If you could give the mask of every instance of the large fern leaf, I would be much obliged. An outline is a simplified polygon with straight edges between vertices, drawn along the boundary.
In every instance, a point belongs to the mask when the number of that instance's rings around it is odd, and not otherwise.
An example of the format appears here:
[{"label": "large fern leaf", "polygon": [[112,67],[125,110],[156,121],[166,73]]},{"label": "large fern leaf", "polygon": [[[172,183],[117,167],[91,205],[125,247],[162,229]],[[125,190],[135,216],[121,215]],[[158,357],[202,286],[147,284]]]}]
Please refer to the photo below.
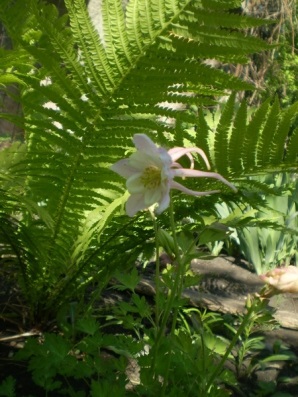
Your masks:
[{"label": "large fern leaf", "polygon": [[[238,109],[235,105],[235,97],[233,94],[223,107],[221,116],[219,120],[209,122],[209,132],[206,133],[206,128],[204,127],[201,134],[199,128],[196,134],[195,142],[198,146],[202,145],[209,154],[215,168],[221,173],[235,178],[239,177],[241,178],[260,173],[283,170],[283,169],[294,170],[297,168],[297,161],[298,151],[296,130],[291,132],[297,118],[298,103],[293,104],[289,109],[281,110],[277,98],[271,104],[269,99],[256,109],[248,108],[244,100]],[[198,119],[198,126],[202,125],[202,115]],[[212,149],[214,141],[214,151]]]},{"label": "large fern leaf", "polygon": [[[103,213],[109,210],[112,201],[123,194],[123,183],[108,167],[132,148],[131,137],[136,132],[144,132],[154,137],[160,144],[183,143],[185,127],[198,123],[196,115],[186,110],[191,106],[214,104],[215,97],[233,90],[253,89],[252,86],[221,70],[211,67],[205,60],[216,58],[225,62],[244,62],[249,53],[270,48],[264,42],[246,35],[243,29],[263,22],[233,14],[228,11],[240,5],[240,0],[221,1],[217,0],[130,0],[124,10],[120,0],[102,0],[103,32],[99,35],[93,25],[82,0],[65,0],[68,16],[60,17],[54,7],[38,0],[28,0],[25,12],[22,0],[3,0],[0,5],[0,16],[15,44],[22,53],[22,61],[13,66],[12,75],[26,86],[22,90],[22,100],[27,147],[27,155],[19,172],[26,175],[26,194],[51,215],[53,223],[51,228],[34,226],[44,238],[44,267],[57,269],[57,280],[69,268],[74,269],[90,257],[94,263],[102,257],[95,245],[95,233],[86,233],[86,257],[74,260],[73,247],[82,243],[81,233],[87,214],[96,208]],[[240,108],[232,131],[233,106],[231,99],[220,123],[220,133],[215,136],[215,155],[214,164],[223,174],[239,173],[239,164],[235,154],[240,138],[237,134],[244,124],[245,106]],[[257,150],[257,159],[249,168],[263,165],[263,147],[254,144],[248,136],[244,144]],[[198,120],[204,127],[202,146],[207,150],[207,130],[202,119]],[[280,156],[273,153],[266,165],[276,164]],[[0,66],[4,71],[7,67],[7,58]],[[241,171],[246,173],[247,165],[244,160]],[[126,217],[120,217],[122,226],[127,222]],[[245,158],[245,145],[240,153]],[[262,125],[264,115],[262,110],[260,117]],[[107,224],[113,218],[107,216]],[[295,157],[291,148],[291,158]],[[225,152],[230,160],[226,161]]]}]

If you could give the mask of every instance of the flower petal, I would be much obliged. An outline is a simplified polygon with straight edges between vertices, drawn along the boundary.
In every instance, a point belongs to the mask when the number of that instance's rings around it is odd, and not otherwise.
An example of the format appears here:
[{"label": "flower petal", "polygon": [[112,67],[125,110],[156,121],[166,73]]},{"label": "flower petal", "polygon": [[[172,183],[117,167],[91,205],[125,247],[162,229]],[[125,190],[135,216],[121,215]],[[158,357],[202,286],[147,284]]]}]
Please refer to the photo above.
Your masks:
[{"label": "flower petal", "polygon": [[144,152],[136,151],[129,158],[129,164],[134,168],[139,171],[143,171],[148,167],[154,165],[158,165],[155,163],[159,163],[160,161],[158,156],[150,154]]},{"label": "flower petal", "polygon": [[289,273],[294,274],[298,274],[298,267],[291,265],[288,266],[283,269],[286,269],[286,272]]},{"label": "flower petal", "polygon": [[[210,165],[208,160],[207,157],[202,149],[194,147],[188,148],[178,147],[177,147],[170,149],[168,152],[171,157],[173,162],[175,161],[184,155],[188,155],[190,153],[197,153],[201,156],[205,163],[208,169],[210,169]],[[192,165],[191,168],[193,168],[193,161],[191,160],[192,161]]]},{"label": "flower petal", "polygon": [[154,143],[147,135],[143,134],[135,134],[133,138],[133,142],[137,150],[148,153],[152,152],[153,153],[157,153],[158,149],[158,148]]},{"label": "flower petal", "polygon": [[144,192],[145,189],[143,184],[141,180],[142,173],[136,172],[128,178],[126,182],[126,187],[130,194],[136,194]]},{"label": "flower petal", "polygon": [[162,198],[159,202],[158,208],[157,208],[155,212],[158,214],[160,214],[169,207],[170,203],[170,184],[168,184],[168,185],[163,193]]},{"label": "flower petal", "polygon": [[160,186],[159,188],[151,189],[146,189],[144,192],[144,201],[146,205],[146,209],[147,208],[160,201],[162,197],[162,192]]},{"label": "flower petal", "polygon": [[188,169],[182,168],[184,169],[177,169],[173,170],[175,176],[182,177],[204,177],[217,179],[224,183],[237,193],[237,188],[218,173],[201,171],[199,170],[194,170]]},{"label": "flower petal", "polygon": [[147,207],[145,204],[144,199],[144,195],[142,194],[132,194],[128,199],[126,203],[126,212],[128,216],[132,217],[139,211],[146,209]]},{"label": "flower petal", "polygon": [[189,159],[191,163],[190,168],[193,169],[194,167],[194,160],[192,155],[190,154],[192,153],[184,153],[181,155],[178,154],[185,148],[177,147],[176,147],[174,148],[169,150],[168,153],[171,157],[172,161],[172,165],[173,167],[177,167],[177,166],[181,168],[180,164],[174,161],[176,153],[178,157],[176,159],[180,158],[181,156],[185,154]]},{"label": "flower petal", "polygon": [[158,150],[159,156],[159,158],[163,166],[164,167],[168,167],[169,169],[172,165],[172,159],[168,152],[163,148],[160,147]]},{"label": "flower petal", "polygon": [[129,159],[122,159],[117,162],[110,167],[111,170],[117,173],[121,176],[125,178],[129,178],[131,176],[135,173],[136,173],[136,169],[132,166],[131,165]]}]

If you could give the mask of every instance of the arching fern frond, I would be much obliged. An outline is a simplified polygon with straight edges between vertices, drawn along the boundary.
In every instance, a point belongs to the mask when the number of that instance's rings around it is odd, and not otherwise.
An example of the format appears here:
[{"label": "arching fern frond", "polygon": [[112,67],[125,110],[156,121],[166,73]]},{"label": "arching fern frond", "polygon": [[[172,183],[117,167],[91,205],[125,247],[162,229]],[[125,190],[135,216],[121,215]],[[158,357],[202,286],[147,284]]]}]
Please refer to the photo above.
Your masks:
[{"label": "arching fern frond", "polygon": [[[224,108],[221,115],[215,136],[214,153],[216,160],[216,164],[218,168],[226,175],[228,168],[228,164],[227,157],[228,153],[225,153],[225,148],[228,149],[228,143],[230,134],[230,130],[234,114],[234,107],[235,95],[232,95],[229,99]],[[222,155],[224,151],[225,155]]]},{"label": "arching fern frond", "polygon": [[284,169],[292,170],[297,167],[298,148],[297,143],[297,129],[291,131],[298,114],[298,101],[289,108],[284,110],[280,109],[278,100],[276,97],[271,104],[269,99],[256,109],[249,109],[244,100],[237,109],[235,105],[235,95],[232,95],[223,107],[221,118],[217,121],[210,117],[206,117],[209,122],[209,129],[207,130],[201,111],[198,117],[198,130],[196,134],[196,144],[204,148],[209,154],[213,164],[220,173],[236,177],[247,176],[268,171],[280,171]]},{"label": "arching fern frond", "polygon": [[[27,0],[25,12],[23,0],[3,0],[0,5],[0,16],[16,46],[22,53],[22,61],[12,65],[12,75],[24,84],[21,95],[27,146],[27,152],[18,172],[26,177],[26,194],[51,216],[52,226],[34,224],[32,231],[43,243],[43,267],[56,269],[55,277],[63,291],[63,274],[82,263],[96,263],[102,256],[95,244],[96,228],[85,234],[82,242],[78,236],[83,233],[86,217],[95,208],[107,214],[105,232],[112,218],[108,216],[113,201],[124,193],[123,182],[108,167],[132,149],[131,136],[137,132],[147,133],[165,146],[183,142],[188,133],[184,132],[185,126],[199,124],[204,126],[201,146],[199,132],[195,141],[210,154],[213,164],[224,174],[234,173],[238,175],[259,167],[276,164],[280,158],[280,145],[275,138],[274,149],[279,150],[278,154],[272,152],[268,160],[263,156],[267,133],[255,144],[250,137],[248,123],[241,150],[241,169],[236,153],[246,113],[244,104],[240,107],[233,125],[234,105],[231,98],[222,116],[218,134],[211,137],[201,112],[199,119],[188,109],[192,105],[213,105],[218,95],[254,87],[227,73],[210,66],[210,58],[228,62],[244,62],[249,53],[270,48],[266,43],[246,35],[244,29],[261,22],[238,15],[232,14],[228,11],[240,5],[241,0],[130,0],[124,9],[120,0],[103,0],[101,9],[103,20],[103,31],[98,34],[86,10],[84,0],[65,0],[68,15],[60,17],[55,7],[38,0]],[[262,127],[272,119],[266,111],[272,107],[268,103],[253,123]],[[86,257],[81,257],[76,261],[72,251],[80,243],[85,247]],[[288,147],[291,159],[295,157],[292,141],[298,135],[294,133]],[[111,223],[111,228],[128,221],[120,217]],[[140,226],[140,236],[133,237],[134,247],[138,246],[135,240],[142,241]],[[214,141],[214,151],[209,151],[209,138]],[[0,66],[3,71],[7,68],[7,57]],[[245,150],[253,148],[253,156],[248,156]]]},{"label": "arching fern frond", "polygon": [[91,22],[83,1],[72,2],[69,0],[65,1],[69,11],[70,24],[72,28],[72,33],[76,42],[79,46],[80,52],[80,59],[88,73],[92,86],[100,88],[98,95],[105,95],[113,89],[115,85],[113,74],[111,69],[109,66],[108,61],[104,47],[97,32]]}]

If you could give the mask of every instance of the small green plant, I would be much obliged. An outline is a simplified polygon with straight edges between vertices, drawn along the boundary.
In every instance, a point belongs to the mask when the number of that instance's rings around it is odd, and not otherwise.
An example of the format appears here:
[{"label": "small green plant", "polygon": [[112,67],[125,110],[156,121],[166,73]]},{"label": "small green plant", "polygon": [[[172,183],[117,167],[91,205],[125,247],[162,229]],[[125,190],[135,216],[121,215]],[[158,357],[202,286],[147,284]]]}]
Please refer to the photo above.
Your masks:
[{"label": "small green plant", "polygon": [[11,376],[9,376],[5,379],[4,379],[0,385],[0,396],[7,397],[16,397],[16,393],[15,389],[16,383],[16,379]]},{"label": "small green plant", "polygon": [[[99,389],[104,390],[108,384],[113,385],[114,392],[119,396],[124,395],[126,379],[125,372],[128,362],[128,358],[140,350],[139,343],[135,342],[131,337],[122,335],[103,335],[94,319],[90,318],[81,319],[76,323],[77,342],[72,342],[67,335],[65,336],[48,333],[43,335],[42,340],[33,339],[29,340],[24,348],[16,356],[16,360],[29,360],[29,370],[35,383],[48,392],[53,391],[58,394],[72,396],[96,396]],[[105,392],[102,396],[108,396]]]},{"label": "small green plant", "polygon": [[252,296],[247,298],[246,307],[248,313],[251,311],[250,317],[244,327],[241,326],[245,323],[244,319],[246,315],[237,317],[237,322],[239,325],[235,330],[234,325],[226,323],[226,327],[235,335],[240,326],[243,331],[239,334],[239,338],[232,352],[232,361],[235,367],[236,375],[238,379],[251,379],[256,370],[261,368],[263,369],[273,361],[282,361],[291,359],[296,356],[288,353],[284,355],[282,350],[272,352],[271,355],[268,350],[266,357],[263,357],[265,348],[265,338],[262,334],[262,331],[269,331],[279,327],[278,323],[274,319],[272,311],[268,307],[268,301],[261,295]]},{"label": "small green plant", "polygon": [[[255,226],[246,226],[242,227],[239,223],[237,230],[233,229],[230,239],[235,242],[240,252],[249,262],[253,267],[257,274],[267,273],[267,271],[280,265],[298,264],[297,250],[298,238],[298,186],[296,174],[279,173],[260,177],[254,177],[254,182],[265,184],[269,189],[266,195],[260,194],[265,206],[256,210],[249,206],[242,206],[242,210],[245,216],[255,224]],[[234,216],[225,204],[217,205],[217,210],[226,220]],[[283,190],[283,196],[277,191]]]},{"label": "small green plant", "polygon": [[[241,393],[239,382],[252,380],[255,372],[277,361],[287,361],[296,362],[296,356],[278,342],[270,352],[264,348],[264,337],[260,335],[261,331],[272,329],[277,326],[271,311],[267,308],[268,300],[259,294],[248,298],[245,313],[234,318],[183,306],[185,302],[177,301],[173,308],[173,315],[179,306],[176,326],[173,333],[171,326],[174,317],[170,319],[165,335],[159,342],[156,350],[156,338],[161,325],[154,320],[154,307],[133,292],[130,300],[109,308],[103,317],[104,321],[88,316],[78,318],[72,326],[67,322],[60,324],[63,335],[46,333],[39,339],[31,339],[17,355],[17,360],[29,360],[29,369],[35,382],[46,391],[53,391],[59,395],[96,397],[100,391],[102,396],[108,396],[112,389],[116,396],[140,395],[149,396],[159,395],[174,396],[181,389],[189,396],[204,395],[218,397],[231,395],[232,390],[237,390]],[[114,288],[124,290],[132,290],[135,278],[133,274],[128,282],[129,276],[115,284]],[[14,379],[4,382],[6,393],[13,393]],[[268,390],[256,382],[255,388],[259,387],[258,396],[268,396]],[[105,333],[106,327],[118,327],[118,331]],[[164,297],[160,296],[161,302],[165,303]],[[75,328],[75,339],[73,332]]]}]

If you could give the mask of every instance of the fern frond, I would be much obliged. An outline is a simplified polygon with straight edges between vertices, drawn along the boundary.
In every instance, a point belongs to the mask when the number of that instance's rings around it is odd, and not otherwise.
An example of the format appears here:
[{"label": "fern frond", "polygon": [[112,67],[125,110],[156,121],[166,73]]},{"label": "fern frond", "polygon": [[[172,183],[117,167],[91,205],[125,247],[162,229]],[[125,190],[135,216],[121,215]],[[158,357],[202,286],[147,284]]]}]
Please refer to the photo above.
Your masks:
[{"label": "fern frond", "polygon": [[295,163],[296,162],[298,161],[298,127],[296,127],[296,128],[293,132],[290,138],[289,137],[289,141],[287,144],[285,157],[286,161]]},{"label": "fern frond", "polygon": [[[202,4],[204,7],[204,8],[212,10],[231,10],[236,8],[240,6],[239,1],[235,0],[225,0],[225,2],[223,2],[219,0],[202,0]],[[198,3],[198,0],[195,2]]]},{"label": "fern frond", "polygon": [[252,114],[251,119],[247,127],[246,133],[243,138],[243,149],[241,155],[243,162],[247,168],[254,168],[256,160],[256,152],[261,129],[263,128],[270,106],[270,98],[269,98]]},{"label": "fern frond", "polygon": [[[188,12],[189,18],[193,21],[190,25],[191,28],[194,28],[196,24],[218,27],[225,28],[243,29],[248,28],[262,26],[274,23],[274,21],[266,19],[258,18],[258,19],[243,15],[239,15],[228,12],[223,12],[218,9],[217,12],[214,8],[212,11],[209,9],[201,9],[199,13],[195,7],[194,10]],[[182,20],[186,18],[186,17],[183,13],[180,18]],[[227,5],[223,2],[224,7]]]},{"label": "fern frond", "polygon": [[231,136],[229,140],[229,150],[227,154],[227,162],[230,166],[231,163],[235,169],[242,169],[242,159],[239,153],[239,149],[243,143],[243,137],[245,137],[247,132],[246,133],[247,107],[245,101],[242,101],[238,110],[235,116],[233,127],[231,132]]},{"label": "fern frond", "polygon": [[196,128],[197,128],[195,135],[196,137],[195,144],[197,147],[201,147],[204,152],[206,153],[210,152],[210,148],[211,144],[209,138],[209,136],[210,130],[205,118],[204,115],[202,108],[199,108],[199,110],[196,124],[197,124]]},{"label": "fern frond", "polygon": [[117,69],[116,73],[118,74],[118,81],[126,75],[127,69],[131,67],[132,61],[129,41],[125,27],[125,18],[121,0],[107,0],[102,3],[102,8],[104,35],[103,39],[105,44],[107,57],[111,68]]},{"label": "fern frond", "polygon": [[214,159],[217,169],[224,174],[227,174],[228,167],[226,153],[228,152],[227,148],[228,146],[230,130],[234,114],[235,94],[231,95],[224,108],[219,122],[215,136],[215,142],[214,147],[215,155],[215,159]]},{"label": "fern frond", "polygon": [[[209,52],[209,57],[212,58],[212,53],[215,54],[217,59],[227,59],[230,61],[235,58],[243,62],[247,61],[247,51],[253,52],[268,49],[270,49],[270,46],[260,40],[256,40],[252,37],[249,38],[240,33],[227,31],[223,29],[218,29],[208,26],[202,26],[198,27],[195,23],[192,30],[187,24],[187,26],[173,25],[173,31],[172,35],[178,39],[182,39],[189,42],[188,47],[190,52],[193,46],[195,54],[200,54],[202,58],[208,56],[208,50]],[[237,54],[235,51],[236,47],[238,49]]]},{"label": "fern frond", "polygon": [[[295,119],[297,120],[298,108],[298,101],[288,108],[282,111],[280,116],[280,120],[277,127],[276,132],[271,143],[270,148],[269,156],[270,160],[273,164],[279,164],[283,160],[285,152],[285,142],[288,136],[290,128],[291,128],[292,124]],[[298,152],[298,148],[297,150],[296,154]]]},{"label": "fern frond", "polygon": [[[46,44],[48,55],[41,54],[42,49],[40,48],[35,49],[31,46],[25,48],[38,58],[44,59],[44,63],[54,65],[54,61],[56,61],[57,68],[62,72],[60,64],[62,58],[67,69],[72,70],[72,84],[69,84],[70,87],[76,87],[80,92],[81,97],[84,93],[91,100],[97,103],[97,98],[96,93],[92,90],[87,78],[84,67],[78,58],[78,51],[75,50],[74,45],[74,38],[73,36],[67,27],[65,18],[58,18],[58,12],[55,7],[47,6],[44,8],[40,8],[38,4],[34,2],[32,3],[31,8],[32,12],[39,24],[39,28],[43,34],[41,41],[46,40]],[[65,73],[63,77],[67,82]]]},{"label": "fern frond", "polygon": [[105,95],[114,88],[115,84],[113,73],[113,70],[110,68],[103,44],[97,32],[91,22],[83,1],[66,0],[65,3],[69,11],[69,16],[73,34],[80,51],[79,55],[84,67],[88,69],[87,75],[89,76],[90,82],[93,86],[98,88],[97,94],[101,96]]},{"label": "fern frond", "polygon": [[[235,95],[232,95],[223,107],[220,119],[216,121],[213,131],[205,128],[201,137],[198,132],[196,143],[205,148],[217,170],[221,173],[232,177],[252,175],[256,173],[275,172],[281,171],[287,169],[290,171],[297,167],[297,129],[291,134],[292,125],[296,119],[297,113],[298,103],[293,104],[289,109],[281,110],[277,98],[270,104],[270,98],[262,104],[258,109],[254,109],[250,117],[247,116],[252,110],[248,108],[244,100],[238,109],[234,106]],[[199,126],[202,125],[202,117],[199,117],[196,124]]]},{"label": "fern frond", "polygon": [[278,98],[276,97],[272,106],[267,116],[265,124],[262,130],[259,131],[259,135],[257,151],[257,160],[258,164],[265,164],[270,162],[268,157],[268,153],[270,153],[270,147],[272,144],[272,139],[275,134],[278,122],[280,108]]},{"label": "fern frond", "polygon": [[[115,201],[124,194],[123,181],[108,169],[110,165],[132,149],[131,136],[137,132],[146,133],[165,146],[184,143],[185,138],[200,143],[200,135],[183,131],[196,125],[196,115],[188,109],[192,106],[215,104],[216,96],[245,89],[253,89],[250,85],[225,72],[206,65],[206,59],[243,62],[249,53],[269,48],[262,41],[247,36],[243,29],[254,21],[229,13],[229,9],[240,5],[240,0],[194,0],[130,0],[124,9],[120,0],[103,0],[101,9],[103,17],[103,33],[98,35],[87,13],[83,0],[66,0],[67,15],[59,17],[56,9],[38,0],[27,0],[28,6],[23,14],[24,0],[3,0],[0,5],[0,16],[22,56],[10,73],[25,84],[21,95],[27,146],[26,158],[21,162],[18,172],[26,177],[26,196],[51,215],[52,225],[24,222],[34,237],[39,235],[44,256],[41,260],[43,268],[56,270],[51,280],[52,285],[59,284],[58,296],[67,282],[62,275],[69,269],[77,281],[78,273],[88,265],[101,263],[101,271],[111,274],[106,263],[115,263],[115,249],[123,250],[128,260],[134,260],[145,236],[151,235],[143,226],[145,222],[125,228],[129,221],[123,216],[114,216]],[[233,95],[222,115],[215,137],[213,163],[219,172],[243,176],[248,168],[244,160],[240,170],[236,152],[245,120],[244,104],[235,116]],[[248,124],[244,148],[252,148],[251,168],[262,166],[263,147],[250,141]],[[102,212],[102,228],[95,226],[86,232],[83,227],[88,216],[97,206]],[[202,130],[202,146],[208,153],[209,139],[213,132],[209,130],[200,113],[199,124]],[[84,236],[82,245],[85,255],[72,255],[80,240],[80,230]],[[198,181],[198,187],[219,186],[214,182]],[[217,22],[222,15],[222,25],[210,22],[213,14]],[[260,126],[265,125],[263,110],[260,115]],[[10,61],[6,58],[0,68],[4,70]],[[116,241],[111,242],[109,232],[115,235]],[[99,250],[96,233],[101,233]],[[263,142],[267,142],[267,132],[262,135]],[[258,148],[258,162],[254,159]]]}]

